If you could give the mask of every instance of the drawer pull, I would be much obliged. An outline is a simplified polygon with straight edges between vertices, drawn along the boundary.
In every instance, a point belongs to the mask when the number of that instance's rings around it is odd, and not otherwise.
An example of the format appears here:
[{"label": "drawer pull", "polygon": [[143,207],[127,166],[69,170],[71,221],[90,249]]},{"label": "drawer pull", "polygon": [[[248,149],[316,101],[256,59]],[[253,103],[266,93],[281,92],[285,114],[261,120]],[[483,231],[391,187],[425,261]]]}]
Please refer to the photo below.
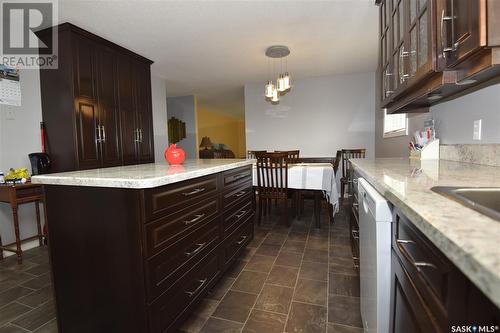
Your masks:
[{"label": "drawer pull", "polygon": [[194,223],[198,221],[204,217],[205,215],[205,213],[201,214],[199,214],[195,215],[195,219],[194,217],[193,219],[184,221],[184,223],[185,225],[189,225]]},{"label": "drawer pull", "polygon": [[402,246],[399,246],[399,247],[402,253],[407,257],[409,262],[419,271],[421,271],[421,268],[429,267],[434,269],[438,269],[437,268],[434,264],[427,262],[417,262],[404,247],[403,244],[415,244],[415,242],[411,240],[397,239],[396,242]]},{"label": "drawer pull", "polygon": [[196,188],[196,189],[190,192],[183,192],[182,195],[187,196],[189,196],[197,194],[201,192],[205,191],[205,188]]},{"label": "drawer pull", "polygon": [[195,290],[191,291],[185,291],[186,294],[190,297],[192,297],[198,293],[202,288],[205,284],[207,282],[208,278],[206,278],[202,280],[197,280],[200,284]]},{"label": "drawer pull", "polygon": [[236,244],[239,245],[243,244],[243,243],[247,238],[247,236],[242,236],[240,241],[237,241]]},{"label": "drawer pull", "polygon": [[197,246],[193,251],[189,252],[185,252],[185,254],[188,258],[189,257],[199,252],[206,244],[206,242],[198,244],[195,245]]},{"label": "drawer pull", "polygon": [[244,210],[242,211],[240,211],[239,214],[237,214],[235,215],[236,219],[240,219],[242,216],[246,214],[246,211]]},{"label": "drawer pull", "polygon": [[352,230],[351,233],[353,238],[355,239],[359,239],[359,231],[357,230]]},{"label": "drawer pull", "polygon": [[240,180],[238,179],[244,178],[248,175],[246,174],[238,174],[240,175],[236,175],[233,177],[233,181]]},{"label": "drawer pull", "polygon": [[242,192],[239,192],[233,196],[238,197],[244,196],[243,195],[247,192],[245,191],[240,191]]}]

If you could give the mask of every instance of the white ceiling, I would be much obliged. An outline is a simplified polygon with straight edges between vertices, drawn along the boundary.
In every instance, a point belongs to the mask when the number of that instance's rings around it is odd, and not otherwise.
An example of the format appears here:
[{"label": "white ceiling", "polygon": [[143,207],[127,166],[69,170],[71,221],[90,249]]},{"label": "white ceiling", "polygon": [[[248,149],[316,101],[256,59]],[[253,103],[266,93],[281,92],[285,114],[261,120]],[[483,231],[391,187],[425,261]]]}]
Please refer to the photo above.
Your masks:
[{"label": "white ceiling", "polygon": [[136,52],[154,61],[152,69],[153,74],[167,79],[167,96],[198,95],[200,105],[210,109],[218,109],[238,115],[243,113],[242,90],[245,83],[266,82],[268,67],[264,52],[268,46],[276,44],[286,45],[292,50],[288,60],[288,67],[293,79],[346,73],[372,71],[376,70],[377,54],[377,8],[372,0],[246,1],[192,1],[144,0],[140,1],[80,0],[59,0],[59,22],[68,21]]}]

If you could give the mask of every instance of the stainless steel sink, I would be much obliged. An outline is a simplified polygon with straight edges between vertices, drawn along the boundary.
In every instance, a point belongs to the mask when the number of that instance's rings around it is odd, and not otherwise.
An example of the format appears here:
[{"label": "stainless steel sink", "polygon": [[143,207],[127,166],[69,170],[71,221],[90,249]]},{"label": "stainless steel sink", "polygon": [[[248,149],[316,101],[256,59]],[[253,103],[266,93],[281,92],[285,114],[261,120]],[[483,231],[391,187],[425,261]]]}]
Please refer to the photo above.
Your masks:
[{"label": "stainless steel sink", "polygon": [[433,191],[456,201],[468,207],[492,218],[500,222],[500,188],[485,188],[463,187],[447,187],[437,186],[430,189]]}]

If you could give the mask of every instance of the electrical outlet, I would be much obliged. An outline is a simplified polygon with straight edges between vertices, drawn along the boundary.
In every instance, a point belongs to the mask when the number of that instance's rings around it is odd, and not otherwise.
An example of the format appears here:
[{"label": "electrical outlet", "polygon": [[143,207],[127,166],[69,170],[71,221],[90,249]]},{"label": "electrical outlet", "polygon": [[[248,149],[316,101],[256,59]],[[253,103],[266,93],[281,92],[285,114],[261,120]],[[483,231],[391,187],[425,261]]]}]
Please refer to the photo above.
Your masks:
[{"label": "electrical outlet", "polygon": [[479,120],[475,120],[474,123],[473,140],[481,140],[482,122],[482,121],[480,118]]},{"label": "electrical outlet", "polygon": [[15,113],[13,109],[9,108],[6,113],[6,115],[5,119],[8,120],[15,120]]}]

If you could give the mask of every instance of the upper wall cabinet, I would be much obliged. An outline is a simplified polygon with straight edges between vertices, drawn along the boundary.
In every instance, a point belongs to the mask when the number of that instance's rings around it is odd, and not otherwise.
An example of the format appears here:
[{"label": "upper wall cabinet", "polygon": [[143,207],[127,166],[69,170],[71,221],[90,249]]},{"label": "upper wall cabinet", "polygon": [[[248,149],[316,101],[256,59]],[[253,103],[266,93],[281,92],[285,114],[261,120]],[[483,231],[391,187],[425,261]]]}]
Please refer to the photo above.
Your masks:
[{"label": "upper wall cabinet", "polygon": [[494,13],[500,13],[500,1],[494,0],[381,0],[376,2],[380,7],[380,52],[379,56],[380,98],[380,107],[387,108],[390,113],[401,112],[424,112],[428,107],[454,95],[461,93],[472,86],[489,80],[500,75],[500,21]]},{"label": "upper wall cabinet", "polygon": [[51,38],[51,29],[58,29],[59,47],[59,69],[41,69],[40,74],[43,119],[46,127],[47,140],[52,161],[51,171],[56,172],[154,162],[153,144],[150,69],[151,61],[104,39],[68,23],[36,33],[42,41]]}]

